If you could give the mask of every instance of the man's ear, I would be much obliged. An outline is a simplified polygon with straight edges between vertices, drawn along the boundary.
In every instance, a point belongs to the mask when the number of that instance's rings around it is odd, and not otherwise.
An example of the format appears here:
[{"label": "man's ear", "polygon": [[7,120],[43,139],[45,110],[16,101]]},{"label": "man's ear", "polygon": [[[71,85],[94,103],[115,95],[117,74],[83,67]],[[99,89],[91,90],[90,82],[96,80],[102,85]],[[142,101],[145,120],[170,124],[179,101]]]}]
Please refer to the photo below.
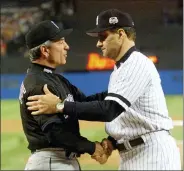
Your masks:
[{"label": "man's ear", "polygon": [[117,31],[120,37],[124,37],[126,34],[124,30],[125,29],[119,28],[121,29],[117,29],[119,30]]},{"label": "man's ear", "polygon": [[46,46],[41,46],[40,49],[41,53],[47,58],[49,57],[49,51]]}]

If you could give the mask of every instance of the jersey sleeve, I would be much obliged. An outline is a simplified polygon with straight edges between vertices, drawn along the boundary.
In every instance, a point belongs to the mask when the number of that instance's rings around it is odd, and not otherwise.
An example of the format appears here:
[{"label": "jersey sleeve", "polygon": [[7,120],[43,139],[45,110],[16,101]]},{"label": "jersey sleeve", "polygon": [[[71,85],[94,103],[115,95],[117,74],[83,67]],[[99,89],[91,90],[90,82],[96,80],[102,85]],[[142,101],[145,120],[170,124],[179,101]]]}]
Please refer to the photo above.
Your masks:
[{"label": "jersey sleeve", "polygon": [[127,110],[145,91],[145,89],[148,85],[150,82],[150,75],[148,71],[148,60],[146,57],[144,58],[137,56],[135,56],[130,59],[132,60],[128,60],[119,67],[116,72],[111,75],[109,84],[108,89],[108,94],[105,100],[112,100],[117,102],[118,103]]}]

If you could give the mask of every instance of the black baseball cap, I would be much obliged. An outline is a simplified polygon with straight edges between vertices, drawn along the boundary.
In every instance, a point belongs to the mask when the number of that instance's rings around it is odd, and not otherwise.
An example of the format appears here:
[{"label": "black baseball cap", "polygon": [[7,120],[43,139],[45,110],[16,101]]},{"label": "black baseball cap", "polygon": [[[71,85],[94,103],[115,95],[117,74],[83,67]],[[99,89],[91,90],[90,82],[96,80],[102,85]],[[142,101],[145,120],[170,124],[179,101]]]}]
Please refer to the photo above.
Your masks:
[{"label": "black baseball cap", "polygon": [[111,29],[115,28],[128,27],[134,27],[134,22],[130,15],[127,13],[122,12],[116,9],[111,9],[104,11],[99,14],[96,19],[96,25],[97,27],[91,30],[88,30],[86,33],[91,36],[96,37],[98,36],[98,33]]},{"label": "black baseball cap", "polygon": [[45,42],[49,40],[52,41],[58,40],[70,34],[73,30],[74,29],[64,29],[60,27],[54,22],[50,20],[46,20],[39,23],[32,28],[31,29],[26,35],[25,37],[26,41],[26,44],[29,49],[33,48],[40,45]]}]

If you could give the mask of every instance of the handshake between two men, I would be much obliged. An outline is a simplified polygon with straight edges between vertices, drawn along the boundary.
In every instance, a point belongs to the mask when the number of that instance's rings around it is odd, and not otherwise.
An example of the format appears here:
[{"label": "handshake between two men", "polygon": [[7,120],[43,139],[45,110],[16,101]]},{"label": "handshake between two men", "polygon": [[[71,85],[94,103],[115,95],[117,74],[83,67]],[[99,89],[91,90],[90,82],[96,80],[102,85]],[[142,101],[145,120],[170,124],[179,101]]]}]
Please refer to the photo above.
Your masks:
[{"label": "handshake between two men", "polygon": [[106,139],[103,139],[101,143],[97,142],[95,142],[96,146],[96,147],[95,151],[93,155],[91,155],[91,158],[94,159],[101,164],[107,163],[105,162],[109,159],[108,158],[112,153],[113,149],[114,149],[112,144],[110,140]]},{"label": "handshake between two men", "polygon": [[[26,105],[28,106],[28,110],[29,110],[33,111],[30,113],[33,115],[46,114],[57,113],[56,104],[57,104],[62,101],[55,95],[51,93],[47,87],[47,85],[44,85],[44,89],[45,95],[37,95],[28,97],[28,100],[32,100],[31,102],[27,102]],[[91,158],[96,160],[97,161],[101,164],[107,163],[106,162],[108,158],[111,154],[114,148],[111,141],[107,139],[103,139],[101,143],[97,142],[95,142],[95,151],[91,156]],[[63,109],[58,112],[62,113],[63,111]]]}]

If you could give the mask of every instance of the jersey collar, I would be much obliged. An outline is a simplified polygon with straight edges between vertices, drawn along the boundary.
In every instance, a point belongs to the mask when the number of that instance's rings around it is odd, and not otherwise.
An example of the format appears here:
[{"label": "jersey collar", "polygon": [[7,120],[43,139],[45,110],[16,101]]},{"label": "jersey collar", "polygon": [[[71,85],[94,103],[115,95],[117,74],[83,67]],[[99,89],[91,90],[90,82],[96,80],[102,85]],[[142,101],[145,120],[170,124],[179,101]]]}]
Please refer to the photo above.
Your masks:
[{"label": "jersey collar", "polygon": [[27,72],[31,71],[35,72],[34,71],[38,72],[42,72],[51,73],[55,72],[55,68],[53,68],[46,66],[34,63],[31,63],[30,67],[28,68]]},{"label": "jersey collar", "polygon": [[137,50],[135,46],[134,46],[130,48],[119,61],[116,62],[116,67],[119,68],[121,63],[123,63],[128,59],[132,52]]}]

